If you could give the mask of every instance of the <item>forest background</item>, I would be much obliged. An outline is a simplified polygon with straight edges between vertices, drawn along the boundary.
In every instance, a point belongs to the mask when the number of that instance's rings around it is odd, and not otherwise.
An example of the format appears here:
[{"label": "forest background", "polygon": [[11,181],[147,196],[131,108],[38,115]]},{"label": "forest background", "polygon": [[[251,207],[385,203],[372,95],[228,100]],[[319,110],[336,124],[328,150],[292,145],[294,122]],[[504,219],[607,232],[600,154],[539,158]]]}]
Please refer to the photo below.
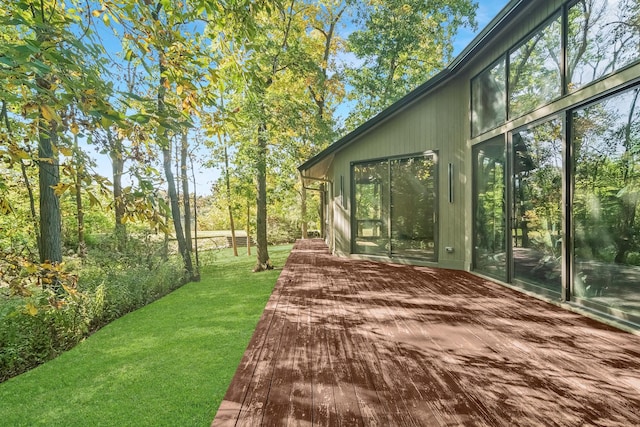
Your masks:
[{"label": "forest background", "polygon": [[[489,0],[481,5],[471,0],[321,0],[317,1],[175,0],[0,0],[0,378],[0,382],[55,356],[106,323],[171,291],[182,283],[200,278],[197,231],[229,230],[234,237],[238,228],[257,242],[255,272],[272,268],[267,246],[290,241],[319,228],[319,191],[305,191],[295,167],[368,119],[443,68],[483,24],[507,2]],[[201,187],[206,175],[215,177],[210,187]]]}]

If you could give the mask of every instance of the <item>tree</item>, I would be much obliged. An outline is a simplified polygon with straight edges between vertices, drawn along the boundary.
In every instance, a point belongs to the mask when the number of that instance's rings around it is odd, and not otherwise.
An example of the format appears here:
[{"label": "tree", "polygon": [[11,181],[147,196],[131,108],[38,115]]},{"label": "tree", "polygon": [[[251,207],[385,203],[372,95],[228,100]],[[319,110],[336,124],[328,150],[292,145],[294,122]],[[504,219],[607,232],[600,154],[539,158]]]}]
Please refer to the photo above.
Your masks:
[{"label": "tree", "polygon": [[348,46],[362,64],[347,70],[347,80],[353,88],[348,98],[356,103],[347,121],[347,126],[352,129],[376,114],[440,70],[451,60],[453,48],[453,38],[460,27],[476,27],[475,16],[477,4],[470,0],[438,0],[434,1],[414,0],[366,0],[361,6],[358,22],[364,28],[354,31],[348,38]]},{"label": "tree", "polygon": [[12,28],[17,37],[5,41],[0,49],[3,83],[0,96],[8,110],[14,114],[20,114],[31,122],[26,138],[38,142],[37,162],[39,171],[39,249],[40,261],[58,265],[62,260],[61,216],[59,196],[57,189],[60,182],[59,153],[62,148],[60,136],[68,124],[67,107],[73,105],[80,111],[91,114],[100,115],[109,110],[107,95],[109,88],[102,77],[103,69],[100,60],[101,50],[88,38],[91,34],[89,24],[82,21],[80,14],[81,7],[70,2],[69,7],[61,2],[19,0],[0,3],[3,12],[0,22],[1,29]]}]

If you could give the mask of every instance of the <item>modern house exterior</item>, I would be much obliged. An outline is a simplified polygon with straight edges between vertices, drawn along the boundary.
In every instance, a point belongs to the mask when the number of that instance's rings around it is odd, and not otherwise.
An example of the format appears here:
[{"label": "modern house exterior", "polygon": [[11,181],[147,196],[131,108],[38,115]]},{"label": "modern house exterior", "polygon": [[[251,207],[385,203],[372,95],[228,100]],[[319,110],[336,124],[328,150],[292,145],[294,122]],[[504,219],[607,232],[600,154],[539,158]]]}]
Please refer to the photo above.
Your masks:
[{"label": "modern house exterior", "polygon": [[640,0],[512,0],[444,71],[298,167],[306,187],[322,190],[324,210],[324,239],[336,255],[467,270],[551,300],[564,302],[625,322],[640,326]]}]

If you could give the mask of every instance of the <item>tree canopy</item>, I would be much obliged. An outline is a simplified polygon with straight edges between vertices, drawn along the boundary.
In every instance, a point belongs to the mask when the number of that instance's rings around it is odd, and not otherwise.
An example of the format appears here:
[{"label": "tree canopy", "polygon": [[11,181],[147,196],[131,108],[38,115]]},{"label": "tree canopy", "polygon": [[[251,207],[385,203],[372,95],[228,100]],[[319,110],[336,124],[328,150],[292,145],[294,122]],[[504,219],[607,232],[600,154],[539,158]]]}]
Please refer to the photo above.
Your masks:
[{"label": "tree canopy", "polygon": [[[358,100],[347,121],[353,127],[428,78],[451,58],[453,38],[460,27],[475,27],[475,4],[470,1],[379,1],[321,0],[314,2],[295,0],[264,1],[146,0],[60,1],[0,0],[0,78],[2,175],[0,179],[0,207],[6,223],[12,217],[25,227],[14,231],[3,226],[0,237],[9,249],[30,260],[37,251],[37,262],[58,266],[69,249],[83,257],[93,211],[109,210],[108,231],[116,236],[117,249],[127,246],[128,223],[137,223],[176,239],[186,272],[193,277],[192,208],[202,204],[192,200],[189,171],[194,162],[223,169],[222,181],[214,186],[213,199],[223,200],[228,219],[213,222],[229,227],[233,219],[256,238],[258,245],[256,270],[270,268],[267,244],[297,237],[318,220],[318,194],[307,195],[297,175],[296,166],[331,143],[345,130],[336,115],[346,98]],[[111,176],[98,176],[91,151],[103,152],[112,163]],[[344,59],[350,52],[363,64],[355,66]]]}]

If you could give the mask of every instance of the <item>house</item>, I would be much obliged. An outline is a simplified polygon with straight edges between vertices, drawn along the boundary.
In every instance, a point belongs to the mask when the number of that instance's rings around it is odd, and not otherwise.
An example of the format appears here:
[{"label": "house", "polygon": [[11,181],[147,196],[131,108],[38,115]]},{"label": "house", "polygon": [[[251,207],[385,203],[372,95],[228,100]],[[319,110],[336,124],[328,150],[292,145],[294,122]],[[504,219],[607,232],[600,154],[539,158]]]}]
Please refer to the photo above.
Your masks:
[{"label": "house", "polygon": [[452,63],[443,71],[299,167],[305,186],[321,190],[324,216],[323,235],[332,252],[338,255],[466,270],[553,301],[561,302],[633,325],[640,325],[640,6],[638,0],[512,0]]}]

